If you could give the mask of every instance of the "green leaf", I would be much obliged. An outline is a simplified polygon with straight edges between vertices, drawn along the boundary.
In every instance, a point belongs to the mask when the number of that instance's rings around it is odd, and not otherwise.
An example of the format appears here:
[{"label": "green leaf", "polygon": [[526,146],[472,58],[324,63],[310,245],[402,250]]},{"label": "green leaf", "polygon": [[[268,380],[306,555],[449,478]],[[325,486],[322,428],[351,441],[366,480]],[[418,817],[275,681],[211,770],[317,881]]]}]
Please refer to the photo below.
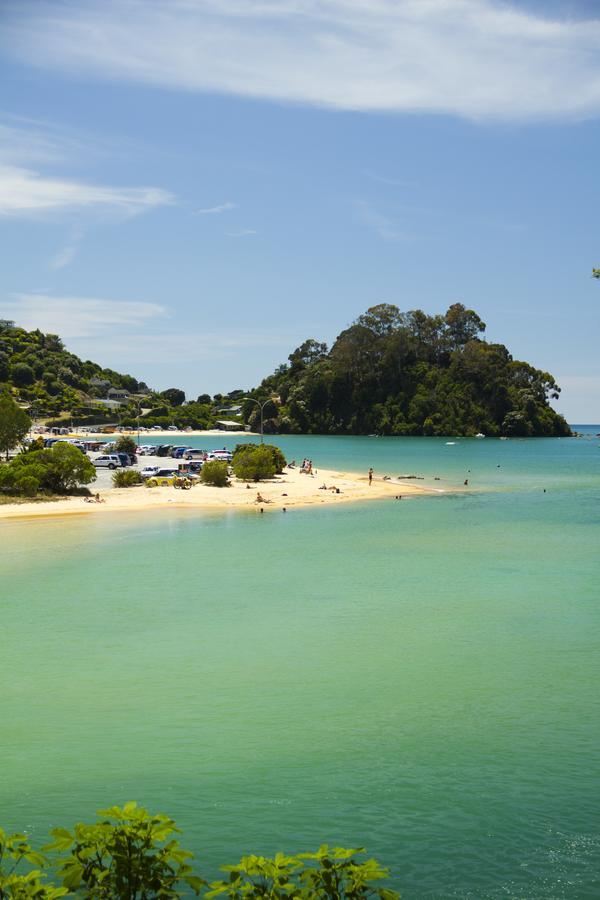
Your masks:
[{"label": "green leaf", "polygon": [[195,875],[187,875],[184,880],[192,889],[196,894],[199,894],[202,888],[207,885],[206,881],[200,877]]}]

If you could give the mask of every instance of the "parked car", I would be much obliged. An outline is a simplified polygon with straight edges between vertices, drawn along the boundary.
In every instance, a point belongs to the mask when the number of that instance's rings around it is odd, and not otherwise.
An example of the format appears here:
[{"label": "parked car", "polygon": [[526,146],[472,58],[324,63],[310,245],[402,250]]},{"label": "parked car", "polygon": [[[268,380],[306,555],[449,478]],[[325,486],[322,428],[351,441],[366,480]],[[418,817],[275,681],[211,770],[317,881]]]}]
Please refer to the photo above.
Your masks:
[{"label": "parked car", "polygon": [[156,456],[163,457],[170,456],[171,452],[173,448],[173,445],[159,445],[155,451]]},{"label": "parked car", "polygon": [[120,459],[122,467],[127,467],[133,465],[133,461],[131,456],[127,453],[121,452],[117,452],[119,453],[114,454]]},{"label": "parked car", "polygon": [[171,452],[171,458],[182,458],[184,454],[189,448],[185,447],[174,447]]},{"label": "parked car", "polygon": [[206,454],[205,450],[193,448],[188,448],[183,454],[183,458],[188,460],[197,459],[203,460]]},{"label": "parked car", "polygon": [[151,477],[157,473],[160,469],[160,467],[155,465],[156,466],[146,466],[140,470],[140,475],[144,478]]},{"label": "parked car", "polygon": [[196,475],[174,473],[168,477],[158,474],[146,479],[146,487],[171,486],[182,489],[189,489],[200,480]]},{"label": "parked car", "polygon": [[192,461],[180,463],[178,469],[180,473],[185,474],[195,474],[199,475],[203,464],[203,460],[196,460]]},{"label": "parked car", "polygon": [[111,469],[115,469],[123,466],[118,454],[105,454],[95,458],[92,462],[95,467],[105,467]]},{"label": "parked car", "polygon": [[178,474],[178,470],[157,467],[155,471],[146,476],[142,473],[144,478],[150,477],[157,478],[169,478],[173,477]]},{"label": "parked car", "polygon": [[207,455],[207,460],[220,460],[230,462],[232,461],[233,455],[230,451],[222,450],[217,450],[213,451],[209,451]]}]

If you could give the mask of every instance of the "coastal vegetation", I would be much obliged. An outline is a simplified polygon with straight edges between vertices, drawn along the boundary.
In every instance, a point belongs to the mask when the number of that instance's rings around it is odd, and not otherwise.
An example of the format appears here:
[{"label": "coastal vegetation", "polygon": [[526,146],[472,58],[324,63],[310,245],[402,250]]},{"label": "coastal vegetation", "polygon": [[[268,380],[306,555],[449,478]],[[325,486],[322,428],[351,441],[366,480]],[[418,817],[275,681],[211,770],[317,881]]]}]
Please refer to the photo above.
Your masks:
[{"label": "coastal vegetation", "polygon": [[[53,840],[41,852],[34,850],[25,834],[8,835],[0,828],[0,900],[56,900],[64,896],[112,900],[145,900],[177,898],[193,893],[207,897],[254,898],[260,897],[335,900],[361,900],[369,897],[394,900],[400,895],[375,883],[389,879],[389,872],[374,859],[358,861],[363,849],[330,848],[324,844],[315,852],[289,856],[279,853],[273,858],[249,855],[233,865],[221,866],[226,878],[210,882],[193,871],[191,864],[193,854],[181,847],[175,836],[179,831],[171,817],[151,813],[131,801],[122,807],[114,806],[98,812],[99,819],[93,823],[78,823],[72,829],[56,828],[51,831]],[[47,880],[45,870],[51,865],[55,872],[56,884]]]},{"label": "coastal vegetation", "polygon": [[514,358],[503,344],[484,341],[485,324],[476,312],[456,302],[442,315],[429,315],[418,309],[403,312],[396,306],[384,303],[370,308],[339,334],[331,347],[310,337],[253,391],[234,390],[228,394],[202,395],[188,402],[183,391],[174,387],[158,393],[132,376],[119,374],[68,352],[57,335],[28,332],[7,321],[0,321],[0,384],[31,417],[45,417],[50,424],[70,420],[77,424],[99,424],[110,421],[132,428],[140,425],[200,429],[213,427],[220,417],[270,433],[429,435],[558,436],[571,434],[566,421],[549,404],[560,397],[560,389],[551,374]]},{"label": "coastal vegetation", "polygon": [[121,469],[114,472],[112,476],[112,483],[115,488],[122,488],[140,485],[144,483],[144,479],[139,471],[132,469]]},{"label": "coastal vegetation", "polygon": [[6,391],[0,395],[0,453],[4,453],[8,461],[10,451],[16,447],[23,441],[31,426],[31,420],[29,416],[13,399]]},{"label": "coastal vegetation", "polygon": [[135,427],[141,420],[145,426],[209,428],[223,415],[234,421],[238,418],[236,409],[225,412],[243,392],[239,390],[226,395],[200,395],[196,401],[186,402],[185,392],[176,387],[160,392],[154,391],[144,382],[88,360],[84,361],[66,349],[60,337],[54,334],[43,334],[40,330],[27,331],[9,320],[0,320],[0,390],[11,396],[32,419],[44,419],[48,425],[63,425],[69,422],[81,425],[99,425],[118,422],[126,427]]},{"label": "coastal vegetation", "polygon": [[33,497],[40,494],[49,495],[64,495],[73,493],[96,479],[96,470],[86,455],[76,447],[68,443],[57,443],[50,448],[38,449],[38,445],[35,441],[31,447],[0,467],[0,492],[7,495]]},{"label": "coastal vegetation", "polygon": [[270,444],[257,445],[252,443],[237,444],[233,454],[232,465],[236,477],[242,481],[255,482],[272,478],[276,474],[281,474],[286,464],[286,460],[280,448]]},{"label": "coastal vegetation", "polygon": [[[565,419],[551,408],[548,401],[559,399],[560,389],[551,375],[513,358],[505,345],[483,341],[486,326],[476,312],[456,303],[443,315],[428,315],[419,309],[404,312],[390,303],[371,307],[336,338],[332,347],[309,338],[250,395],[255,399],[272,397],[274,402],[265,414],[264,430],[282,433],[419,435],[473,435],[480,432],[493,436],[546,436],[571,434]],[[258,410],[247,401],[242,405],[245,418],[254,429],[258,423]]]},{"label": "coastal vegetation", "polygon": [[210,460],[204,463],[200,472],[200,479],[203,484],[219,487],[225,487],[229,485],[229,478],[227,461],[219,460]]}]

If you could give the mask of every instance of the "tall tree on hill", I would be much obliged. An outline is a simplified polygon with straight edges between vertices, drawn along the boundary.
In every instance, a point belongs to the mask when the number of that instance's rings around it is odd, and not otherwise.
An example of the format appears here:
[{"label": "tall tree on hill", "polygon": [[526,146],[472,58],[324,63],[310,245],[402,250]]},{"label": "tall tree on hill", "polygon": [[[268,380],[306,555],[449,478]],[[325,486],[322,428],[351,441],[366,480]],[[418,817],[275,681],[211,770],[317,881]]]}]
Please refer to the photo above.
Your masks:
[{"label": "tall tree on hill", "polygon": [[28,432],[31,425],[31,420],[29,416],[12,398],[9,394],[5,393],[0,396],[0,452],[5,452],[7,460],[9,452],[20,443]]},{"label": "tall tree on hill", "polygon": [[161,392],[159,396],[160,396],[173,406],[180,406],[184,403],[186,398],[184,391],[176,388],[170,388]]}]

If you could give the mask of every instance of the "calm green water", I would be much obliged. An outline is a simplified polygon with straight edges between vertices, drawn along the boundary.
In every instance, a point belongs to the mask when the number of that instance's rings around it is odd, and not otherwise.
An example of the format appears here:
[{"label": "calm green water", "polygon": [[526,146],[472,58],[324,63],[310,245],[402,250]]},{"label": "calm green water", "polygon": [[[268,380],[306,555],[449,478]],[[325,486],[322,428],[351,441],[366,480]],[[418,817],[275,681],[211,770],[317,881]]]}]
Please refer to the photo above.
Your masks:
[{"label": "calm green water", "polygon": [[0,802],[3,825],[30,829],[41,841],[51,826],[86,817],[99,806],[132,798],[174,815],[207,871],[243,852],[309,849],[324,841],[367,847],[393,869],[404,898],[439,897],[591,898],[600,896],[600,788],[599,595],[600,449],[595,426],[587,439],[522,441],[457,440],[453,447],[438,439],[288,438],[279,441],[287,454],[339,469],[440,476],[438,486],[461,484],[468,470],[472,485],[493,490],[452,496],[265,514],[213,514],[167,510],[149,517],[139,515],[0,524],[1,584]]}]

